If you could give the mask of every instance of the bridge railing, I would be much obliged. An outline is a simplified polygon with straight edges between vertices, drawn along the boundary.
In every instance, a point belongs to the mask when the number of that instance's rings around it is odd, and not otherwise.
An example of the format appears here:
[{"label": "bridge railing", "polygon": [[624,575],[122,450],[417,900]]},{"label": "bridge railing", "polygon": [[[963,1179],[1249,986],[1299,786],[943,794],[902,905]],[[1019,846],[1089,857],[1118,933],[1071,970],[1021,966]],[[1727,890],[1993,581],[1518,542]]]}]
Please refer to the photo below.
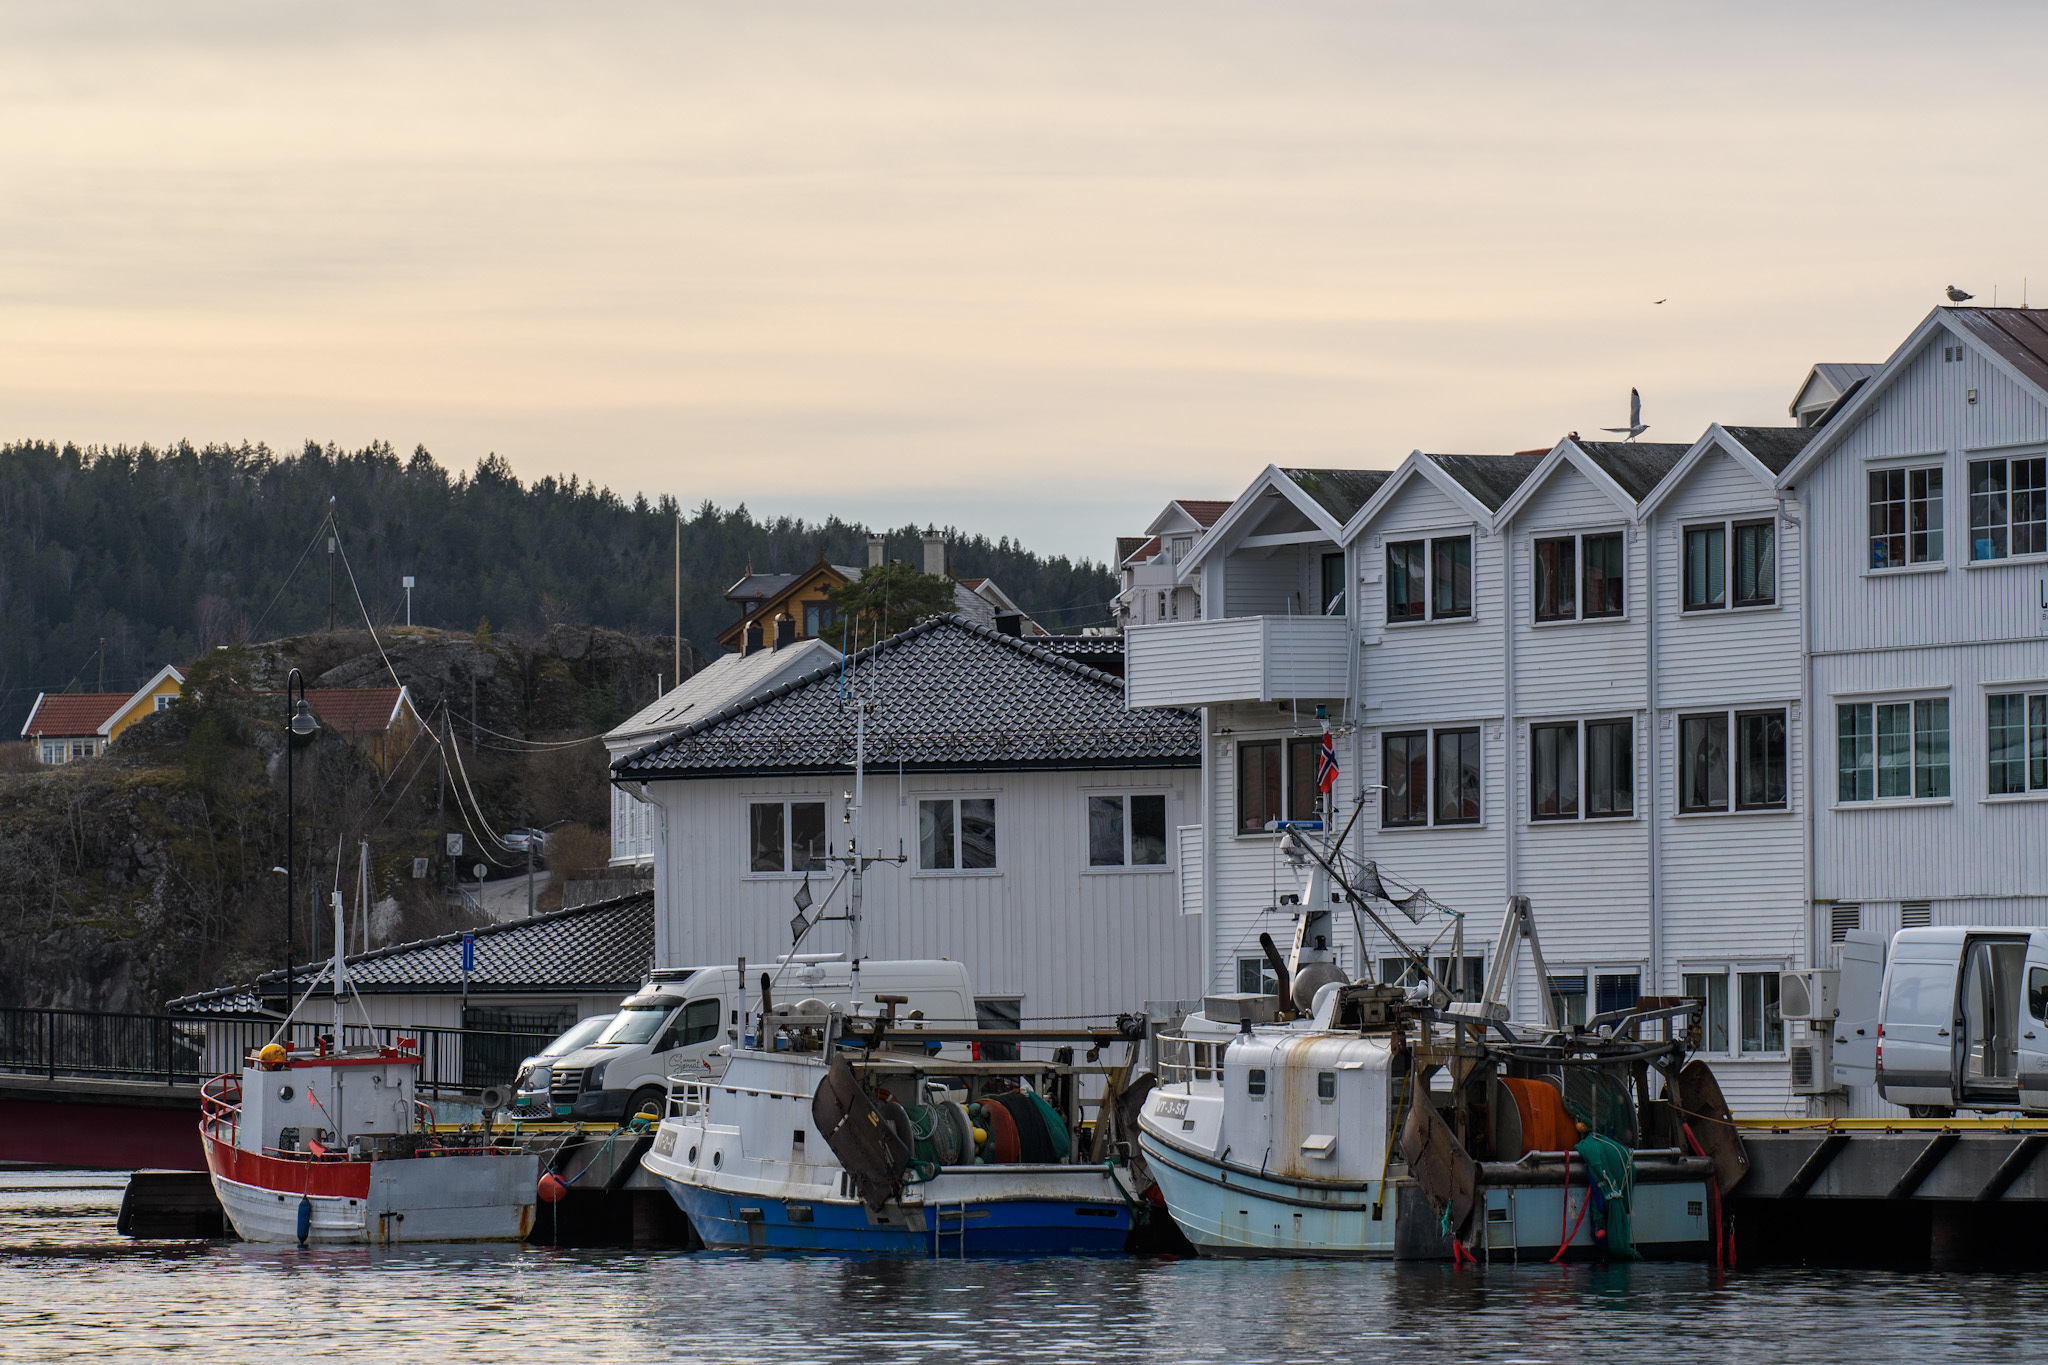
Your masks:
[{"label": "bridge railing", "polygon": [[[258,1017],[131,1014],[61,1009],[0,1007],[0,1074],[91,1078],[167,1084],[195,1084],[219,1073],[238,1071],[246,1055],[276,1038],[294,1049],[314,1047],[320,1034],[332,1032],[332,1024],[296,1020],[282,1037],[275,1020]],[[341,1046],[395,1046],[400,1039],[411,1039],[421,1057],[418,1089],[436,1095],[510,1083],[520,1061],[553,1041],[553,1033],[445,1028],[352,1025],[344,1028]]]}]

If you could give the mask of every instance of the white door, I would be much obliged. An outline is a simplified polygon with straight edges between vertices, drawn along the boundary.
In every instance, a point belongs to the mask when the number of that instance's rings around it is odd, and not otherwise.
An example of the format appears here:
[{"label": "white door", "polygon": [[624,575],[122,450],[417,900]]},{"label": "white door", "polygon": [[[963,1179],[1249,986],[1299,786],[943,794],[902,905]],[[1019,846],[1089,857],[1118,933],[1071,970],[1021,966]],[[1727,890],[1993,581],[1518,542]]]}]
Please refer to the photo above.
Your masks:
[{"label": "white door", "polygon": [[1840,1085],[1867,1086],[1874,1085],[1880,996],[1883,980],[1887,938],[1883,935],[1866,931],[1850,931],[1839,949],[1838,1017],[1834,1022],[1833,1081]]},{"label": "white door", "polygon": [[1978,1105],[2005,1108],[2016,1104],[2018,1096],[2018,1046],[2023,1003],[2022,992],[2027,944],[2025,939],[1972,937],[1965,947],[1955,1038],[1960,1061],[1961,1099]]},{"label": "white door", "polygon": [[1882,1097],[1896,1105],[1953,1106],[1953,1029],[1956,1018],[1956,957],[1903,959],[1896,954],[1912,949],[1942,951],[1942,945],[1899,944],[1886,971],[1882,1006],[1878,1080]]},{"label": "white door", "polygon": [[2020,1102],[2028,1111],[2048,1110],[2048,934],[2037,932],[2030,934],[2026,952],[2026,975],[2024,995],[2024,1012],[2019,1022],[2018,1062]]}]

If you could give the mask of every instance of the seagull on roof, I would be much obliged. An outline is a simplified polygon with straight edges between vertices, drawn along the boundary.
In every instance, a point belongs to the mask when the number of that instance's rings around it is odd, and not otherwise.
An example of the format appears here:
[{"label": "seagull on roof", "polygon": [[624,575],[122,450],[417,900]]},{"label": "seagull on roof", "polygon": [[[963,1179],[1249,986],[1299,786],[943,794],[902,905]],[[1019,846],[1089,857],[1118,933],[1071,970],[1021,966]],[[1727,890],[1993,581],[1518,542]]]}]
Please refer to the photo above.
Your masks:
[{"label": "seagull on roof", "polygon": [[1973,299],[1974,295],[1966,292],[1951,284],[1946,289],[1946,297],[1953,303],[1962,303]]},{"label": "seagull on roof", "polygon": [[1602,428],[1603,431],[1625,435],[1626,440],[1632,441],[1648,428],[1641,420],[1641,402],[1639,391],[1631,388],[1629,425],[1625,427]]}]

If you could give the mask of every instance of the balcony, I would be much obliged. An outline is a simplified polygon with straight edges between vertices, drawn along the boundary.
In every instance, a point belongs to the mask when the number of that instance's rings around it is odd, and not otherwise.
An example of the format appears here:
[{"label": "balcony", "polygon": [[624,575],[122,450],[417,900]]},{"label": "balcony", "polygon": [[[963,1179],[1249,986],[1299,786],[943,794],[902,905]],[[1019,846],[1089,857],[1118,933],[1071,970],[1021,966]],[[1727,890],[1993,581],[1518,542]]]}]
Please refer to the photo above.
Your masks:
[{"label": "balcony", "polygon": [[1341,616],[1259,615],[1134,626],[1126,630],[1127,704],[1132,707],[1193,707],[1220,703],[1343,698],[1349,685],[1347,620]]}]

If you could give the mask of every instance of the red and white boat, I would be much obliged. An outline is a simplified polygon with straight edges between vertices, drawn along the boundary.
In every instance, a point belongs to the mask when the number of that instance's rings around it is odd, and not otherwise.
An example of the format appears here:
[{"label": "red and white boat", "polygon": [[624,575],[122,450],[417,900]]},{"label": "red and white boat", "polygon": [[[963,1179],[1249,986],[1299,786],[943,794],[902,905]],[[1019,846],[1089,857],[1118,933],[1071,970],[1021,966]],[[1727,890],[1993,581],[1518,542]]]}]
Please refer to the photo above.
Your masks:
[{"label": "red and white boat", "polygon": [[[420,1057],[413,1039],[400,1039],[397,1047],[332,1048],[324,1037],[313,1050],[291,1051],[276,1040],[247,1059],[241,1073],[217,1076],[202,1087],[201,1137],[214,1189],[238,1235],[251,1242],[371,1244],[524,1240],[534,1224],[540,1161],[537,1153],[495,1145],[487,1133],[435,1134],[430,1110],[416,1095]],[[333,1038],[341,1039],[346,967],[339,952],[318,979],[333,979],[336,1017]]]}]

